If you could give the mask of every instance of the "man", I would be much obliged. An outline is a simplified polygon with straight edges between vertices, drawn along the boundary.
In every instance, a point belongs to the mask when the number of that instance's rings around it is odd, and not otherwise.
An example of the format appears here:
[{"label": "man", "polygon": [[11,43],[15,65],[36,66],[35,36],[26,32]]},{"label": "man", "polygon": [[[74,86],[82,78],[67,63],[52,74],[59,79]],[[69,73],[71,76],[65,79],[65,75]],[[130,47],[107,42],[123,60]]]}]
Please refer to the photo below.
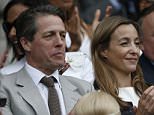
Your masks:
[{"label": "man", "polygon": [[56,81],[54,85],[57,91],[60,103],[61,111],[61,115],[65,115],[70,112],[74,105],[81,96],[88,92],[92,91],[93,87],[88,83],[84,81],[70,77],[62,76],[58,75],[58,69],[64,65],[65,51],[65,36],[66,32],[64,24],[64,17],[63,13],[58,8],[50,6],[44,6],[31,9],[27,10],[18,17],[15,24],[16,30],[16,34],[25,52],[26,60],[24,68],[17,72],[1,78],[0,87],[0,98],[7,98],[6,106],[2,108],[2,114],[5,115],[50,115],[48,104],[48,89],[45,85],[40,82],[44,76],[48,77],[53,76]]},{"label": "man", "polygon": [[143,38],[141,40],[143,44],[143,49],[142,47],[143,54],[141,56],[139,61],[144,75],[144,79],[147,84],[150,85],[154,84],[154,19],[153,21],[154,17],[154,5],[153,5],[149,7],[144,10],[143,9],[142,16],[139,22],[141,25],[141,26],[143,33]]}]

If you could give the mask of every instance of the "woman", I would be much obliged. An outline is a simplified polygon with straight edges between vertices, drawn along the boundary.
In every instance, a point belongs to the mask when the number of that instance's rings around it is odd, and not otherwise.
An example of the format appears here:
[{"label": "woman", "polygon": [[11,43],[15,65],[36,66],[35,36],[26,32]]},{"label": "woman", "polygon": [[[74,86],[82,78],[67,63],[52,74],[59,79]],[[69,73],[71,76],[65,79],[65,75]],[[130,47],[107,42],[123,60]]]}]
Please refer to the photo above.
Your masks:
[{"label": "woman", "polygon": [[[91,54],[93,66],[94,66],[95,78],[97,84],[100,89],[112,95],[117,100],[120,105],[122,114],[125,115],[134,115],[135,113],[133,106],[138,107],[136,115],[150,115],[154,113],[154,102],[152,99],[154,96],[154,88],[153,86],[149,88],[145,91],[146,87],[144,84],[143,77],[141,73],[140,69],[138,66],[138,61],[140,54],[140,43],[139,38],[141,34],[140,30],[137,24],[134,22],[123,17],[114,16],[112,17],[108,17],[106,18],[99,24],[94,33],[94,36],[92,40],[91,49]],[[148,100],[151,99],[150,101]]]}]

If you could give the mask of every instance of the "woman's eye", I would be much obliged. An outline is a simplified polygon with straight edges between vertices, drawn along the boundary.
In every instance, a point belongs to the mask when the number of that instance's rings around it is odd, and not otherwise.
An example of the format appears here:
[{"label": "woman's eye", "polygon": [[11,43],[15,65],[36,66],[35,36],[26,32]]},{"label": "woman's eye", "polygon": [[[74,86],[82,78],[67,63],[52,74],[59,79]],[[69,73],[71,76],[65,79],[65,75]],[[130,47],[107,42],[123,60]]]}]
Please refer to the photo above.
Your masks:
[{"label": "woman's eye", "polygon": [[65,34],[61,34],[61,37],[65,38]]},{"label": "woman's eye", "polygon": [[141,42],[135,42],[136,47],[137,46],[140,46],[141,44]]},{"label": "woman's eye", "polygon": [[60,35],[64,40],[66,36],[66,33],[60,33]]},{"label": "woman's eye", "polygon": [[51,36],[51,34],[47,34],[49,35],[45,35],[44,38],[47,38]]}]

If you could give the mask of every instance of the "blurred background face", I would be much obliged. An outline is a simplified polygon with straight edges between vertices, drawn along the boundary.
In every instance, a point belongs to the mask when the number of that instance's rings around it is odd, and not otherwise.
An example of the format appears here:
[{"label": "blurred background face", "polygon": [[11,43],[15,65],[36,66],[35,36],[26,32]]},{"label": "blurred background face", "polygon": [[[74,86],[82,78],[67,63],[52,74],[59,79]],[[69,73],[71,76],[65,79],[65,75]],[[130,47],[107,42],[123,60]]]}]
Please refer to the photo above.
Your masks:
[{"label": "blurred background face", "polygon": [[128,24],[130,25],[121,25],[113,32],[111,36],[111,40],[108,48],[102,53],[105,58],[107,58],[108,63],[110,64],[113,70],[113,71],[125,73],[129,74],[129,73],[134,71],[136,70],[136,66],[139,58],[139,39],[138,34],[136,30],[132,24]]},{"label": "blurred background face", "polygon": [[68,9],[72,7],[73,5],[74,0],[49,0],[51,4],[52,4],[61,8],[63,8]]},{"label": "blurred background face", "polygon": [[139,5],[139,7],[140,11],[141,11],[146,8],[150,6],[152,3],[147,0],[140,0]]},{"label": "blurred background face", "polygon": [[17,4],[13,6],[8,10],[7,18],[7,22],[10,27],[10,29],[8,35],[9,39],[11,39],[11,41],[15,41],[13,40],[16,39],[16,32],[14,27],[12,26],[11,28],[11,26],[17,17],[24,11],[28,9],[27,7],[21,4]]},{"label": "blurred background face", "polygon": [[154,61],[154,19],[153,21],[154,17],[154,12],[152,12],[152,13],[145,17],[143,21],[142,27],[143,31],[143,48],[144,46],[143,50],[144,54],[151,60]]}]

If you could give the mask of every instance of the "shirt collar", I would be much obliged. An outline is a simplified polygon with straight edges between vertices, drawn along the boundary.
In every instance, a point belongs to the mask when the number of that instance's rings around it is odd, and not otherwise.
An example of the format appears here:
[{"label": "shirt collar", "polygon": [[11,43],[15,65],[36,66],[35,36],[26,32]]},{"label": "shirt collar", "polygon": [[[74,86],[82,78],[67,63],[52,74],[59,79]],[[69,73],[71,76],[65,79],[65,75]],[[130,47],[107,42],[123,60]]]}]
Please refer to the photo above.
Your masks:
[{"label": "shirt collar", "polygon": [[59,81],[59,75],[60,77],[58,70],[57,70],[53,73],[51,75],[47,75],[35,68],[30,65],[26,62],[25,63],[25,68],[28,73],[36,85],[38,85],[39,84],[41,79],[45,76],[50,77],[50,76],[54,76],[54,77],[57,81],[61,89],[60,79]]}]

